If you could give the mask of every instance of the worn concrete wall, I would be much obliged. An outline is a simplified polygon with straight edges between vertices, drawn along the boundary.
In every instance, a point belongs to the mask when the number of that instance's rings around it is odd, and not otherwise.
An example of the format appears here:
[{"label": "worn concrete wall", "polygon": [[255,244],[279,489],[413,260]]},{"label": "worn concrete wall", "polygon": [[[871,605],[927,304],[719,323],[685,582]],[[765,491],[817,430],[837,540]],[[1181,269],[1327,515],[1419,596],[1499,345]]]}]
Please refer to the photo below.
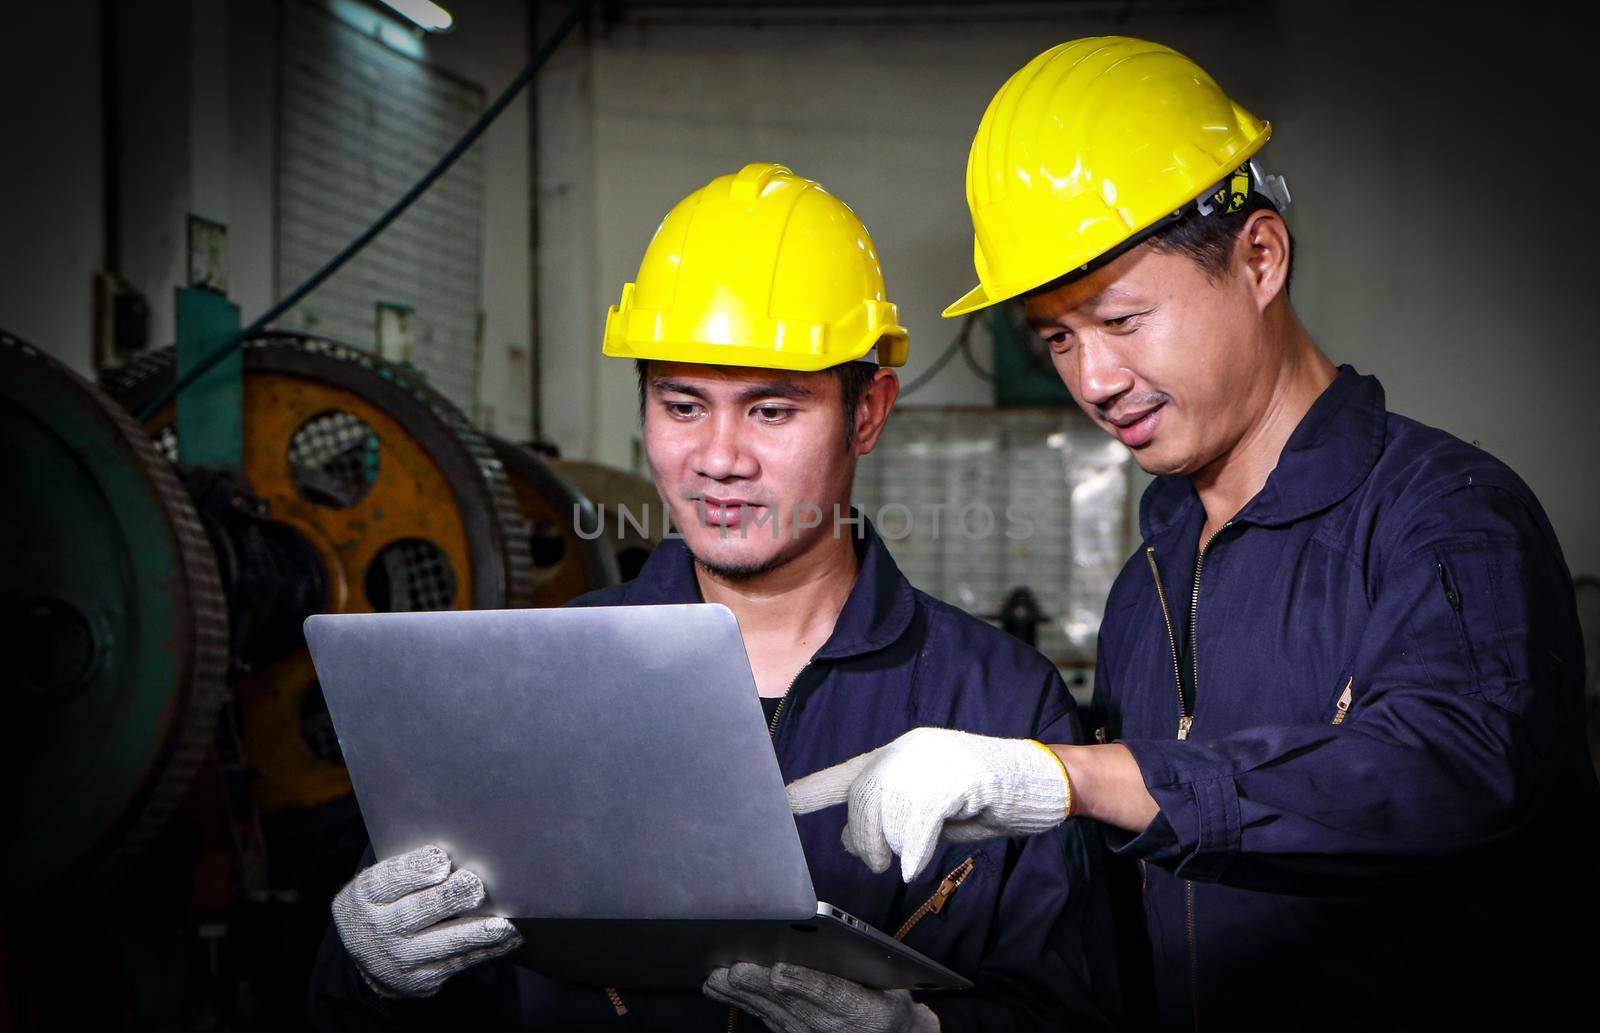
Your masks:
[{"label": "worn concrete wall", "polygon": [[[485,248],[483,406],[497,433],[521,438],[535,422],[569,454],[628,466],[636,451],[631,373],[598,355],[599,327],[662,215],[683,193],[749,160],[779,160],[826,183],[860,212],[881,247],[890,288],[913,335],[912,378],[951,337],[937,310],[971,284],[970,244],[961,188],[965,152],[985,102],[1005,76],[1044,46],[1075,35],[1117,31],[1165,39],[1201,60],[1242,101],[1275,122],[1275,140],[1264,157],[1291,179],[1298,241],[1296,305],[1331,356],[1382,376],[1394,408],[1479,442],[1518,469],[1547,505],[1575,570],[1600,572],[1600,489],[1590,475],[1600,422],[1588,397],[1600,379],[1578,148],[1582,125],[1573,26],[1504,21],[1504,9],[1457,5],[1443,18],[1420,4],[1261,5],[1246,19],[1218,17],[1214,6],[1061,4],[1046,16],[1007,4],[1007,18],[920,21],[912,8],[857,25],[779,24],[719,15],[722,24],[593,24],[559,55],[538,84],[538,149],[531,148],[529,100],[519,101],[483,142],[489,174]],[[290,285],[271,283],[274,3],[264,0],[202,6],[182,0],[142,0],[117,6],[124,15],[120,176],[122,269],[151,298],[153,341],[171,340],[171,291],[184,275],[183,215],[192,210],[230,224],[233,293],[249,318]],[[35,9],[28,31],[4,34],[4,136],[13,159],[0,166],[0,323],[88,372],[91,276],[105,258],[99,2],[68,0]],[[563,1],[463,0],[455,33],[427,40],[428,58],[496,92],[526,60],[533,16],[541,33],[569,6]],[[919,404],[984,402],[988,390],[958,362],[910,401]],[[530,385],[536,360],[544,385],[536,407]]]},{"label": "worn concrete wall", "polygon": [[0,162],[0,326],[85,372],[90,368],[92,276],[102,262],[103,240],[100,37],[101,23],[99,0],[64,0],[30,10],[28,29],[8,28],[0,37],[0,139],[5,141],[6,159]]},{"label": "worn concrete wall", "polygon": [[[95,0],[69,0],[37,9],[27,31],[3,34],[6,103],[0,132],[12,157],[0,170],[4,219],[0,227],[0,325],[91,373],[91,287],[94,271],[113,262],[150,303],[150,341],[157,346],[173,340],[173,290],[186,280],[186,216],[192,212],[229,226],[230,293],[249,321],[294,285],[274,282],[277,3],[272,0],[140,0],[116,5],[118,74],[112,97],[121,125],[121,146],[110,165],[120,196],[119,255],[105,254],[102,4]],[[518,440],[532,434],[531,116],[524,94],[480,141],[485,161],[485,208],[481,406],[487,428]],[[450,5],[458,18],[455,32],[422,39],[416,56],[480,84],[491,97],[515,76],[527,59],[529,10],[525,4],[498,0],[461,0]],[[346,13],[375,20],[388,18],[381,9],[349,0]]]},{"label": "worn concrete wall", "polygon": [[[1507,28],[1502,8],[1458,6],[1442,17],[1421,4],[1258,5],[1244,18],[1220,17],[1213,6],[1142,5],[1059,5],[1048,14],[918,23],[912,11],[846,25],[699,16],[696,24],[664,24],[633,16],[595,30],[544,83],[540,135],[562,149],[541,157],[540,349],[548,377],[541,398],[543,425],[568,453],[626,466],[636,454],[632,370],[598,356],[600,326],[663,214],[686,192],[750,160],[777,160],[827,184],[865,219],[883,257],[889,288],[913,337],[909,378],[940,352],[954,330],[937,312],[973,282],[962,183],[967,148],[987,100],[1008,74],[1046,46],[1073,36],[1117,32],[1164,40],[1196,57],[1240,101],[1276,124],[1264,161],[1288,176],[1297,198],[1289,216],[1299,240],[1295,303],[1330,356],[1382,377],[1393,408],[1482,444],[1517,469],[1545,501],[1575,571],[1600,572],[1600,488],[1591,474],[1600,421],[1588,398],[1600,381],[1595,292],[1586,289],[1588,234],[1570,221],[1582,208],[1573,139],[1580,91],[1560,77],[1580,67],[1560,26]],[[957,361],[911,401],[916,404],[985,402],[988,388]],[[1507,50],[1507,31],[1526,45]]]},{"label": "worn concrete wall", "polygon": [[[483,428],[513,440],[526,440],[533,432],[532,343],[533,301],[531,101],[525,90],[476,144],[483,150],[485,210],[481,304],[483,315],[483,349],[479,385],[480,418]],[[456,16],[456,26],[451,32],[424,38],[427,60],[482,85],[490,102],[521,72],[529,55],[530,7],[516,0],[446,0],[444,5]]]}]

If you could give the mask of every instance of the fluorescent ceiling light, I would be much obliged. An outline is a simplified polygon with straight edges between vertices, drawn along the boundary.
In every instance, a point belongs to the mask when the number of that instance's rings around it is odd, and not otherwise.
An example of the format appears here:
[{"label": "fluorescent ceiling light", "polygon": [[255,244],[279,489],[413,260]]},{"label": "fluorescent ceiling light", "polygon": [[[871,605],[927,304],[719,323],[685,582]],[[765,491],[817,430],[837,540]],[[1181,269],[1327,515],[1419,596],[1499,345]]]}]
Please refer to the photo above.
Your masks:
[{"label": "fluorescent ceiling light", "polygon": [[426,31],[433,32],[448,30],[453,26],[453,17],[448,11],[429,0],[381,0],[384,4]]}]

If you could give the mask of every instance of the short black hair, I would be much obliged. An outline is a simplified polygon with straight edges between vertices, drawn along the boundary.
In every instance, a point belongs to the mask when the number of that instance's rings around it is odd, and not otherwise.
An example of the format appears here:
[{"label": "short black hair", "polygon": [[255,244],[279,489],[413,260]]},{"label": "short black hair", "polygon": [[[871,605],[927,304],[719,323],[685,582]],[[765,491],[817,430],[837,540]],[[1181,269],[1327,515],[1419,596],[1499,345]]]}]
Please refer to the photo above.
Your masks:
[{"label": "short black hair", "polygon": [[[873,381],[879,368],[874,362],[854,361],[827,368],[836,376],[840,385],[844,430],[844,443],[847,448],[854,441],[855,433],[856,411],[865,392]],[[637,377],[640,419],[643,420],[647,397],[649,370],[649,360],[635,359]]]},{"label": "short black hair", "polygon": [[[1264,198],[1253,195],[1239,211],[1205,216],[1192,209],[1170,226],[1159,231],[1148,238],[1150,246],[1158,252],[1183,254],[1195,261],[1214,282],[1227,273],[1240,232],[1249,217],[1259,211],[1277,212],[1276,206]],[[1293,234],[1289,233],[1289,256],[1284,289],[1286,296],[1292,283],[1294,247]]]},{"label": "short black hair", "polygon": [[[1173,222],[1141,237],[1137,236],[1088,264],[1024,292],[1021,296],[1026,299],[1050,293],[1069,283],[1080,279],[1125,253],[1146,243],[1159,252],[1183,254],[1199,264],[1210,281],[1216,282],[1227,273],[1240,231],[1249,217],[1257,211],[1279,211],[1270,201],[1257,195],[1252,195],[1237,212],[1203,215],[1192,206]],[[1288,296],[1292,282],[1295,242],[1286,225],[1290,253],[1283,292]]]}]

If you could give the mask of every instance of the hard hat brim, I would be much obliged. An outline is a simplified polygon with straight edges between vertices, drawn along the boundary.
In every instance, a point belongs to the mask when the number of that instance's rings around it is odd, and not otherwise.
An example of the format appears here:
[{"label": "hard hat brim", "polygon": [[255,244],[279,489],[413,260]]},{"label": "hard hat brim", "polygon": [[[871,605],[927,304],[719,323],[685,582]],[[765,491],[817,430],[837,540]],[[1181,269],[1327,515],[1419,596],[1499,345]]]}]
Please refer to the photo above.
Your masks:
[{"label": "hard hat brim", "polygon": [[979,284],[943,310],[941,314],[942,318],[951,318],[967,314],[994,305],[1006,299],[991,297],[988,291],[983,285]]},{"label": "hard hat brim", "polygon": [[602,350],[606,356],[614,358],[720,366],[773,369],[792,372],[817,372],[850,362],[871,361],[880,366],[892,367],[905,365],[908,349],[908,332],[896,324],[882,328],[880,333],[862,346],[842,351],[812,353],[776,350],[769,344],[737,345],[709,341],[675,340],[629,343],[614,339],[605,341]]},{"label": "hard hat brim", "polygon": [[[1064,277],[1086,275],[1134,249],[1194,210],[1196,205],[1217,189],[1219,183],[1189,199],[1168,214],[1160,216],[1136,228],[1119,242],[1088,257],[1081,264],[1070,266],[1059,274],[1025,286],[1000,285],[990,288],[980,283],[940,313],[943,318],[953,318],[1022,296]],[[1270,123],[1263,123],[1263,134],[1245,150],[1240,168],[1249,167],[1270,136]],[[1287,206],[1287,191],[1280,186],[1282,198],[1272,193],[1264,193],[1276,212]],[[1259,168],[1252,174],[1259,177]]]}]

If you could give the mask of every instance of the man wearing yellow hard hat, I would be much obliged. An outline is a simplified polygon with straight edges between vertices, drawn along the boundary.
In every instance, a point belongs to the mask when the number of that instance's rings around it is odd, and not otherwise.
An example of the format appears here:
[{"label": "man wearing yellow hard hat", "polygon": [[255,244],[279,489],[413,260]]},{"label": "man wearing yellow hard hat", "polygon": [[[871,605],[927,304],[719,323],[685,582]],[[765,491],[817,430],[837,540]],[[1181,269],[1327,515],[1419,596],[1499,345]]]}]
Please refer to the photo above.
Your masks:
[{"label": "man wearing yellow hard hat", "polygon": [[[725,603],[738,620],[782,772],[790,779],[884,744],[923,724],[1064,743],[1080,741],[1076,710],[1054,666],[1022,642],[911,587],[850,497],[856,461],[876,444],[895,400],[909,341],[885,290],[876,249],[855,213],[819,185],[774,164],[754,164],[694,191],[668,213],[606,322],[604,352],[638,364],[645,450],[655,485],[678,533],[662,543],[633,582],[579,599],[575,605]],[[766,1028],[782,1033],[943,1033],[1107,1028],[1114,1017],[1117,991],[1098,829],[1059,822],[1060,800],[1001,807],[1014,830],[1038,836],[945,845],[911,883],[862,868],[841,846],[842,812],[802,816],[797,824],[817,895],[974,981],[969,992],[879,991],[800,966],[740,964],[712,972],[701,995],[563,986],[498,957],[519,942],[452,934],[485,891],[477,882],[441,907],[436,886],[472,879],[441,856],[389,858],[369,867],[340,894],[312,990],[312,1010],[329,1028],[384,1028],[449,1015],[451,1028],[707,1031]],[[394,920],[413,899],[427,921]],[[627,849],[627,830],[620,828],[610,849]],[[1061,785],[1052,771],[1041,790]]]},{"label": "man wearing yellow hard hat", "polygon": [[[989,105],[971,149],[967,180],[978,285],[945,312],[951,316],[1019,298],[1076,402],[1156,476],[1141,502],[1142,542],[1107,599],[1096,666],[1095,745],[1051,744],[927,729],[790,785],[797,814],[849,803],[845,845],[881,872],[898,853],[906,877],[916,877],[941,842],[1022,831],[1005,809],[1065,801],[1057,816],[1068,827],[1098,820],[1141,897],[1154,1001],[1125,1000],[1130,1023],[1167,1029],[1600,1028],[1592,977],[1600,949],[1600,792],[1583,741],[1583,656],[1570,578],[1552,529],[1533,494],[1511,470],[1478,448],[1388,411],[1377,379],[1332,363],[1297,318],[1288,294],[1293,244],[1283,216],[1288,190],[1256,164],[1271,127],[1237,104],[1196,64],[1160,44],[1115,37],[1076,40],[1045,51],[1010,78]],[[1375,241],[1373,261],[1395,260]]]}]

